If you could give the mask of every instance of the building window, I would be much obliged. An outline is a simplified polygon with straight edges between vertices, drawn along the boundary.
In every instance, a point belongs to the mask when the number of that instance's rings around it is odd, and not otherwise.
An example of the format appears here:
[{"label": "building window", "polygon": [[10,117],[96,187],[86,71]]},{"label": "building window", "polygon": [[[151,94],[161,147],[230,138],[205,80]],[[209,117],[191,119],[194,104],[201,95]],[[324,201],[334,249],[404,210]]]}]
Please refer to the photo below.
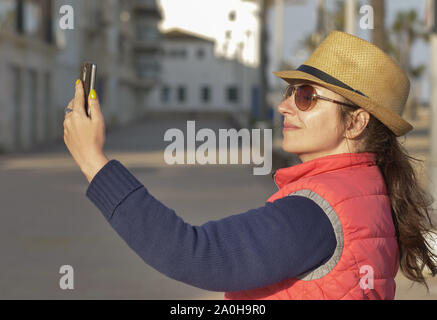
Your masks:
[{"label": "building window", "polygon": [[161,72],[161,67],[157,59],[153,57],[149,57],[146,55],[139,55],[137,56],[136,57],[136,68],[137,76],[141,79],[153,80],[157,80],[159,78],[160,70]]},{"label": "building window", "polygon": [[11,0],[0,0],[0,30],[5,30],[14,31],[20,34],[26,34],[52,44],[53,41],[52,28],[52,0],[23,0],[19,1]]},{"label": "building window", "polygon": [[168,54],[170,57],[179,58],[186,58],[187,54],[187,53],[186,49],[171,49]]},{"label": "building window", "polygon": [[235,11],[231,11],[229,14],[228,19],[229,17],[229,21],[235,21],[236,19],[236,13]]},{"label": "building window", "polygon": [[155,41],[159,40],[159,33],[155,28],[154,30],[153,25],[141,23],[140,22],[137,26],[137,35],[139,40],[146,41]]},{"label": "building window", "polygon": [[37,2],[29,1],[24,2],[23,12],[24,16],[23,25],[23,29],[24,33],[31,35],[35,35],[39,33],[42,27],[42,13],[40,5]]},{"label": "building window", "polygon": [[239,99],[238,92],[239,94],[238,89],[236,86],[228,86],[226,90],[226,97],[228,102],[230,102],[234,103],[238,102]]},{"label": "building window", "polygon": [[201,89],[201,101],[205,103],[210,101],[211,99],[211,90],[209,86],[203,86]]},{"label": "building window", "polygon": [[203,59],[205,56],[205,52],[203,48],[199,48],[198,50],[197,48],[196,55],[198,59]]},{"label": "building window", "polygon": [[185,102],[186,100],[186,88],[183,86],[179,86],[177,90],[177,96],[178,102]]},{"label": "building window", "polygon": [[166,86],[165,86],[161,88],[161,100],[163,103],[167,103],[170,102],[170,87]]}]

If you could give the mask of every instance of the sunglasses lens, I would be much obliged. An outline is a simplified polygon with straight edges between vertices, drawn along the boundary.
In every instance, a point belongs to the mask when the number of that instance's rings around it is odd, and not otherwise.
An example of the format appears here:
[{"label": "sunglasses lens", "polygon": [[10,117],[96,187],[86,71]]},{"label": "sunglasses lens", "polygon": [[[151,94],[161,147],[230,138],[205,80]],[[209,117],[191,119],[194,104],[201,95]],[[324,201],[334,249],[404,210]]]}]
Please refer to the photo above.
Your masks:
[{"label": "sunglasses lens", "polygon": [[307,85],[303,85],[298,87],[295,95],[295,101],[296,105],[300,110],[304,111],[310,108],[312,104],[313,99],[314,89],[312,86]]}]

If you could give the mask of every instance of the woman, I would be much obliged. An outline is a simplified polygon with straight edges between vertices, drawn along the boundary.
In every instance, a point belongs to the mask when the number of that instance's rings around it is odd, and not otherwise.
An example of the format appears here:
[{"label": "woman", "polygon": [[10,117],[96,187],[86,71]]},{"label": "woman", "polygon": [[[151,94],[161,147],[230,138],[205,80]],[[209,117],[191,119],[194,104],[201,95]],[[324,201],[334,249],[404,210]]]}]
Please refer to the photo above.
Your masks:
[{"label": "woman", "polygon": [[302,164],[277,170],[274,177],[279,190],[268,199],[265,206],[195,227],[188,224],[148,193],[147,189],[118,161],[107,159],[103,153],[104,137],[104,122],[95,92],[90,94],[91,119],[87,118],[83,110],[83,90],[80,81],[76,85],[75,98],[70,102],[64,125],[64,141],[90,183],[87,194],[122,238],[151,266],[170,277],[207,290],[226,291],[226,299],[393,299],[395,295],[395,277],[399,267],[409,279],[426,284],[422,273],[425,266],[435,275],[437,270],[436,263],[423,234],[431,229],[429,197],[419,186],[409,157],[396,139],[413,129],[400,115],[409,93],[409,80],[395,62],[378,48],[359,38],[340,32],[332,32],[321,44],[304,64],[296,70],[274,73],[289,83],[284,98],[277,110],[284,116],[283,149],[300,157]]}]

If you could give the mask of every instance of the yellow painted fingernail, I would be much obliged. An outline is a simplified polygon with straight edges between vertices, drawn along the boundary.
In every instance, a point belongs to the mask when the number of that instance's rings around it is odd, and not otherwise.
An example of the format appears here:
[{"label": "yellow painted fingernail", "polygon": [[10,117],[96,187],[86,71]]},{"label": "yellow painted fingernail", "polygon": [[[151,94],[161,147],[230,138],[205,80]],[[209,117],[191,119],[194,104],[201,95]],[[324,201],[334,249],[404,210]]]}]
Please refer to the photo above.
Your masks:
[{"label": "yellow painted fingernail", "polygon": [[96,91],[93,89],[91,90],[89,95],[91,99],[96,99],[97,95],[96,96]]},{"label": "yellow painted fingernail", "polygon": [[77,85],[80,81],[80,79],[77,79],[75,84]]}]

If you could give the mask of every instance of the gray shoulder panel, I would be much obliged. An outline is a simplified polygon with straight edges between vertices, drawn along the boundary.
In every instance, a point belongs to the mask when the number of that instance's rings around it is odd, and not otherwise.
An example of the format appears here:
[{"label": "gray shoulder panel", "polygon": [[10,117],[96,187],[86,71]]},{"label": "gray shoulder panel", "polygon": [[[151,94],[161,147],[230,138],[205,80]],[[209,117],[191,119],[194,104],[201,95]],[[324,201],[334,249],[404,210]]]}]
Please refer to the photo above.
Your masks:
[{"label": "gray shoulder panel", "polygon": [[330,272],[335,266],[338,262],[341,256],[343,249],[343,238],[342,227],[340,221],[336,212],[327,201],[318,194],[310,190],[306,189],[302,189],[292,193],[287,196],[301,196],[306,197],[312,200],[320,206],[325,213],[329,219],[333,227],[337,243],[337,245],[333,254],[329,260],[324,264],[315,269],[295,277],[300,280],[307,281],[313,280],[321,278]]}]

